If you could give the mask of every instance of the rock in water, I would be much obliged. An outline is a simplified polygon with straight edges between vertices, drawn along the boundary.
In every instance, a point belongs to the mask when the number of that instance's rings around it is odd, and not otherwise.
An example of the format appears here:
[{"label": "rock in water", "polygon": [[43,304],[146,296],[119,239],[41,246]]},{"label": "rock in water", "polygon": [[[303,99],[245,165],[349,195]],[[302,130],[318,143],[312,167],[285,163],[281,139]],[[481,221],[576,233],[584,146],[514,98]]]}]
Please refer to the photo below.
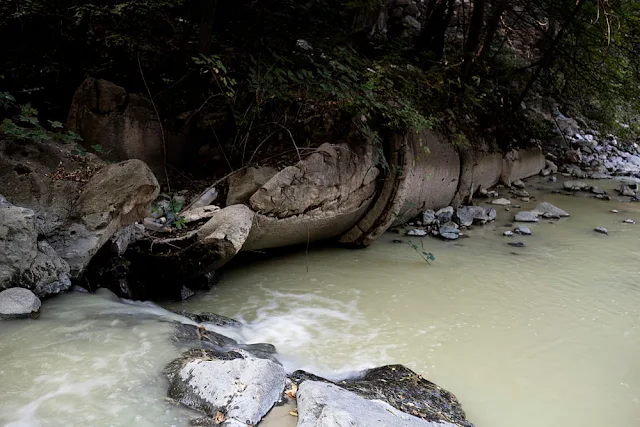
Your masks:
[{"label": "rock in water", "polygon": [[304,381],[299,387],[297,394],[298,418],[297,427],[336,427],[340,426],[359,427],[454,427],[459,425],[446,422],[430,422],[400,411],[380,400],[368,400],[359,396],[336,385],[317,381]]},{"label": "rock in water", "polygon": [[522,242],[508,242],[510,243],[506,243],[510,246],[520,248],[525,247],[525,244]]},{"label": "rock in water", "polygon": [[509,237],[513,236],[515,234],[512,231],[508,230],[503,232],[503,235]]},{"label": "rock in water", "polygon": [[461,226],[470,226],[474,223],[481,224],[485,224],[488,220],[488,218],[484,208],[477,206],[459,206],[456,211],[456,215],[458,222]]},{"label": "rock in water", "polygon": [[593,194],[602,195],[606,194],[606,192],[602,189],[596,186],[592,186],[590,190]]},{"label": "rock in water", "polygon": [[531,230],[527,227],[518,227],[513,231],[517,234],[524,235],[530,235],[532,234]]},{"label": "rock in water", "polygon": [[434,211],[432,210],[425,210],[423,213],[423,219],[422,221],[424,226],[433,224],[436,220],[436,215]]},{"label": "rock in water", "polygon": [[486,211],[486,215],[488,219],[488,221],[493,221],[496,219],[497,215],[497,213],[495,209],[493,208],[488,208]]},{"label": "rock in water", "polygon": [[631,197],[636,196],[637,192],[637,184],[633,184],[634,188],[632,188],[632,185],[627,185],[623,183],[621,183],[616,190],[619,194],[623,196],[627,196]]},{"label": "rock in water", "polygon": [[525,188],[525,184],[522,180],[518,179],[512,183],[512,186],[520,188]]},{"label": "rock in water", "polygon": [[34,293],[27,289],[23,288],[11,288],[0,292],[0,320],[12,318],[37,317],[41,306],[41,303]]},{"label": "rock in water", "polygon": [[572,191],[582,191],[589,188],[589,187],[586,183],[579,181],[566,181],[563,185],[565,189]]},{"label": "rock in water", "polygon": [[444,224],[451,221],[453,217],[454,211],[453,207],[449,206],[445,208],[439,209],[435,214],[435,215],[437,219],[440,224]]},{"label": "rock in water", "polygon": [[164,369],[170,381],[169,396],[184,405],[213,417],[220,411],[226,417],[225,425],[256,425],[280,398],[285,386],[286,375],[282,366],[270,360],[254,358],[242,350],[232,351],[225,353],[200,349],[194,349],[184,353],[182,357],[173,361]]},{"label": "rock in water", "polygon": [[510,200],[503,198],[499,198],[501,199],[496,199],[491,201],[491,204],[501,206],[506,206],[511,204]]},{"label": "rock in water", "polygon": [[608,230],[606,228],[602,227],[597,227],[593,230],[595,231],[602,234],[608,235]]},{"label": "rock in water", "polygon": [[415,236],[422,237],[427,235],[428,234],[426,230],[418,229],[411,229],[407,231],[407,236]]},{"label": "rock in water", "polygon": [[457,225],[453,222],[449,222],[439,227],[439,234],[441,238],[448,240],[457,240],[460,236],[460,231]]},{"label": "rock in water", "polygon": [[632,219],[627,219],[623,221],[624,223],[631,224],[636,224],[636,222]]},{"label": "rock in water", "polygon": [[515,216],[514,220],[517,222],[540,222],[535,214],[535,213],[527,211],[521,211],[523,212],[518,212]]},{"label": "rock in water", "polygon": [[550,218],[569,217],[569,214],[563,210],[547,202],[542,202],[535,207],[531,212],[538,216],[541,215],[546,218]]}]

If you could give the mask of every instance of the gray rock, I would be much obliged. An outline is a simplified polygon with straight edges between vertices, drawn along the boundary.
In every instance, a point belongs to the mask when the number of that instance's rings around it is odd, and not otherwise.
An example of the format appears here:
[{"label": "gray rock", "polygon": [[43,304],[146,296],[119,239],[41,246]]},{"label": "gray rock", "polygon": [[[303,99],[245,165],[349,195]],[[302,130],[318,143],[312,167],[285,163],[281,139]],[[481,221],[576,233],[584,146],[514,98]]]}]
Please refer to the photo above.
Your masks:
[{"label": "gray rock", "polygon": [[503,232],[503,235],[509,237],[511,237],[515,234],[512,231],[508,230]]},{"label": "gray rock", "polygon": [[545,160],[545,169],[547,169],[551,172],[549,173],[555,174],[558,172],[558,168],[553,162],[549,160]]},{"label": "gray rock", "polygon": [[596,194],[602,195],[606,194],[606,191],[596,186],[592,186],[590,189],[591,193]]},{"label": "gray rock", "polygon": [[412,16],[411,15],[407,15],[402,19],[402,23],[404,27],[410,30],[414,30],[418,31],[420,30],[422,26],[420,22]]},{"label": "gray rock", "polygon": [[617,214],[620,212],[616,209],[613,209],[609,211],[612,213]]},{"label": "gray rock", "polygon": [[581,168],[576,165],[569,165],[567,168],[568,173],[572,176],[576,178],[583,179],[587,178],[587,174]]},{"label": "gray rock", "polygon": [[435,214],[435,215],[437,219],[440,224],[444,224],[451,221],[453,217],[454,212],[454,208],[450,206],[438,210]]},{"label": "gray rock", "polygon": [[459,238],[460,234],[459,230],[458,225],[452,222],[449,222],[439,227],[438,233],[441,238],[448,240],[455,240]]},{"label": "gray rock", "polygon": [[488,218],[484,208],[477,206],[461,206],[456,209],[456,215],[458,222],[461,226],[470,226],[475,223],[478,224],[485,224],[488,220]]},{"label": "gray rock", "polygon": [[563,185],[565,189],[572,191],[582,191],[590,187],[586,183],[579,181],[566,181]]},{"label": "gray rock", "polygon": [[623,221],[624,223],[631,224],[637,224],[635,223],[637,222],[632,219],[627,219]]},{"label": "gray rock", "polygon": [[608,174],[600,172],[597,172],[590,175],[591,180],[592,179],[612,179],[612,176]]},{"label": "gray rock", "polygon": [[298,419],[297,427],[413,427],[454,427],[458,425],[447,422],[430,422],[397,410],[388,404],[379,400],[367,400],[355,394],[336,385],[318,381],[305,381],[300,384],[297,394]]},{"label": "gray rock", "polygon": [[497,215],[497,213],[495,209],[493,208],[489,208],[486,210],[486,214],[488,221],[493,221],[496,219]]},{"label": "gray rock", "polygon": [[496,199],[491,201],[491,204],[501,206],[506,206],[511,204],[510,200],[509,200],[505,198],[499,198],[501,199]]},{"label": "gray rock", "polygon": [[266,183],[277,173],[276,169],[269,167],[250,167],[229,177],[229,187],[226,202],[226,206],[248,202],[252,195]]},{"label": "gray rock", "polygon": [[169,396],[187,407],[204,412],[210,416],[215,416],[219,411],[225,415],[227,425],[256,425],[280,398],[285,386],[286,375],[282,366],[270,360],[254,358],[241,349],[224,353],[200,349],[194,349],[187,352],[180,358],[171,362],[164,370],[170,381]]},{"label": "gray rock", "polygon": [[606,228],[602,227],[597,227],[593,230],[595,231],[602,234],[608,235],[608,230]]},{"label": "gray rock", "polygon": [[422,221],[423,225],[430,225],[436,222],[436,215],[434,211],[432,210],[425,210],[423,213],[423,217]]},{"label": "gray rock", "polygon": [[531,230],[527,227],[518,227],[513,231],[517,234],[524,235],[530,235],[532,234]]},{"label": "gray rock", "polygon": [[512,186],[519,188],[525,188],[525,183],[521,180],[519,179],[513,182],[512,181]]},{"label": "gray rock", "polygon": [[513,247],[520,248],[525,247],[525,244],[522,242],[509,242],[508,245]]},{"label": "gray rock", "polygon": [[620,195],[632,197],[637,195],[637,184],[633,185],[629,185],[622,183],[616,188],[616,190]]},{"label": "gray rock", "polygon": [[428,234],[426,230],[418,229],[411,229],[407,231],[407,236],[416,236],[420,237],[425,236]]},{"label": "gray rock", "polygon": [[539,222],[539,220],[536,215],[535,213],[527,211],[523,211],[517,213],[513,219],[517,222]]},{"label": "gray rock", "polygon": [[537,205],[531,212],[538,216],[542,215],[543,216],[546,214],[552,217],[569,217],[569,214],[563,210],[547,202],[542,202]]},{"label": "gray rock", "polygon": [[529,193],[527,190],[519,188],[515,188],[511,190],[511,193],[518,197],[527,198],[531,195]]},{"label": "gray rock", "polygon": [[0,292],[0,320],[14,318],[33,317],[37,317],[41,306],[41,303],[34,293],[27,289],[23,288],[11,288]]},{"label": "gray rock", "polygon": [[37,296],[42,297],[67,290],[71,285],[69,274],[69,266],[54,250],[46,240],[38,240],[35,214],[32,210],[14,206],[3,199],[0,209],[0,290],[16,286],[22,287],[32,290]]}]

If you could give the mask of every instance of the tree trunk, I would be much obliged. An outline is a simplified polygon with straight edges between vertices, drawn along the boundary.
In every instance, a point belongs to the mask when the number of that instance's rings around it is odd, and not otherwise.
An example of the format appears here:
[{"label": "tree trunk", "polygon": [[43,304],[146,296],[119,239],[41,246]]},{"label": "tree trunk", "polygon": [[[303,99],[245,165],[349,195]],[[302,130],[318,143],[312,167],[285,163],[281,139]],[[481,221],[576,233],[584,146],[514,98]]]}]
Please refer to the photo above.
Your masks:
[{"label": "tree trunk", "polygon": [[563,37],[566,30],[577,15],[580,10],[587,0],[578,0],[573,10],[566,20],[544,55],[538,66],[522,92],[516,105],[519,106],[524,100],[541,74],[544,69],[550,68],[553,63],[555,52]]},{"label": "tree trunk", "polygon": [[484,16],[485,0],[473,0],[473,9],[471,17],[465,45],[464,49],[462,69],[462,80],[465,81],[468,79],[476,54],[476,52],[480,43],[481,35],[484,22]]},{"label": "tree trunk", "polygon": [[487,28],[485,38],[482,47],[478,56],[478,60],[483,60],[489,52],[494,39],[500,24],[501,17],[504,12],[510,1],[511,0],[503,0],[496,5],[489,20],[487,24]]},{"label": "tree trunk", "polygon": [[205,55],[209,53],[211,41],[213,35],[215,15],[217,0],[201,0],[201,19],[200,26],[199,49],[199,53]]}]

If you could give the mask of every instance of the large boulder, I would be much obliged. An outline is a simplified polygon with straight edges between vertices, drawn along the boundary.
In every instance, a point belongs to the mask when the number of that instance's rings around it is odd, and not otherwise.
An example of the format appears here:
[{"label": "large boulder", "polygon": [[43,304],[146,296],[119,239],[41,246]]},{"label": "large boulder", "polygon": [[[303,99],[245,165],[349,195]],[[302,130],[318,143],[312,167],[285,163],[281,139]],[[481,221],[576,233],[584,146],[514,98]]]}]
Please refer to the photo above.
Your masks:
[{"label": "large boulder", "polygon": [[317,381],[305,381],[299,387],[297,394],[298,422],[296,427],[334,427],[339,426],[364,427],[456,427],[456,424],[445,422],[429,422],[409,414],[402,412],[379,400],[368,400],[333,384]]},{"label": "large boulder", "polygon": [[69,274],[69,266],[66,261],[62,260],[46,240],[39,240],[36,225],[36,215],[32,210],[11,205],[0,195],[0,290],[16,286],[27,288],[32,290],[40,297],[58,293],[68,289],[71,285]]},{"label": "large boulder", "polygon": [[28,214],[23,225],[29,229],[29,246],[23,249],[36,257],[24,256],[31,265],[17,280],[15,275],[11,286],[29,287],[40,297],[67,289],[70,285],[69,278],[78,278],[93,255],[121,228],[144,217],[159,191],[158,183],[149,169],[143,162],[136,160],[106,166],[93,155],[77,155],[69,145],[28,141],[0,140],[0,193],[6,197],[7,203],[29,209],[34,215]]},{"label": "large boulder", "polygon": [[41,305],[40,301],[34,293],[27,289],[21,288],[11,288],[0,292],[0,320],[4,320],[14,318],[30,317],[34,318],[38,316]]},{"label": "large boulder", "polygon": [[545,167],[545,158],[540,148],[525,149],[512,150],[504,155],[503,166],[500,180],[504,184],[509,186],[516,180],[530,177],[539,174]]},{"label": "large boulder", "polygon": [[211,426],[217,418],[217,424],[231,427],[257,424],[281,397],[284,390],[286,375],[282,366],[270,360],[256,358],[241,349],[227,352],[220,352],[209,350],[195,349],[187,352],[180,358],[171,362],[164,370],[170,382],[168,394],[170,398],[192,409],[203,412],[212,419]]},{"label": "large boulder", "polygon": [[159,192],[158,182],[147,166],[139,160],[130,160],[120,163],[108,165],[99,170],[89,181],[71,207],[68,220],[46,239],[61,257],[69,263],[72,275],[77,278],[100,248],[119,230],[145,217]]},{"label": "large boulder", "polygon": [[101,146],[104,156],[110,160],[119,161],[131,159],[138,159],[146,162],[159,179],[165,179],[165,154],[170,163],[179,165],[186,145],[183,136],[166,131],[163,138],[163,129],[148,98],[138,94],[130,94],[123,88],[105,80],[87,78],[75,92],[67,122],[68,128],[82,136],[84,145],[88,149],[97,145]]},{"label": "large boulder", "polygon": [[[388,412],[406,420],[413,419],[427,423],[421,425],[473,427],[472,423],[468,421],[460,403],[454,394],[425,379],[420,375],[401,365],[388,365],[367,370],[357,377],[334,383],[303,371],[295,371],[290,377],[293,382],[299,385],[298,394],[298,409],[301,421],[309,417],[315,421],[308,412],[312,408],[319,409],[321,413],[325,405],[330,412],[339,408],[340,403],[334,401],[334,397],[349,402],[361,408],[367,407],[375,413],[379,413],[368,402],[379,404]],[[313,389],[320,392],[311,399],[311,393],[305,393],[304,388],[312,382],[328,383],[334,387],[321,387],[315,383]],[[380,425],[389,427],[399,425],[392,422],[391,424],[352,424],[357,426]],[[364,420],[372,421],[364,413],[360,413]],[[402,417],[409,413],[414,417]],[[355,415],[358,420],[358,413],[349,412]],[[367,402],[357,399],[358,396]],[[322,426],[326,424],[316,424]]]}]

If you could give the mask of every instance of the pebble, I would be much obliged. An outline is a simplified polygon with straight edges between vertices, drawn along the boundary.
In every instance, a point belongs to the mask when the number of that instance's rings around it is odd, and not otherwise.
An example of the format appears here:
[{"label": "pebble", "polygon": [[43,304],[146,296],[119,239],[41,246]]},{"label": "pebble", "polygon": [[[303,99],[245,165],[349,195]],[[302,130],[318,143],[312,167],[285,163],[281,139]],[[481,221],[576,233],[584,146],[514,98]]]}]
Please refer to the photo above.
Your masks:
[{"label": "pebble", "polygon": [[513,236],[515,234],[512,231],[508,230],[506,231],[504,231],[503,235],[509,237]]},{"label": "pebble", "polygon": [[425,236],[427,235],[427,231],[426,230],[416,229],[412,229],[407,232],[408,237],[409,236]]},{"label": "pebble", "polygon": [[619,212],[618,210],[614,209],[610,211],[611,213],[618,214]]},{"label": "pebble", "polygon": [[608,230],[606,228],[602,227],[597,227],[593,230],[596,232],[603,234],[608,235]]},{"label": "pebble", "polygon": [[624,223],[631,224],[636,224],[636,222],[632,219],[627,219],[623,221]]}]

